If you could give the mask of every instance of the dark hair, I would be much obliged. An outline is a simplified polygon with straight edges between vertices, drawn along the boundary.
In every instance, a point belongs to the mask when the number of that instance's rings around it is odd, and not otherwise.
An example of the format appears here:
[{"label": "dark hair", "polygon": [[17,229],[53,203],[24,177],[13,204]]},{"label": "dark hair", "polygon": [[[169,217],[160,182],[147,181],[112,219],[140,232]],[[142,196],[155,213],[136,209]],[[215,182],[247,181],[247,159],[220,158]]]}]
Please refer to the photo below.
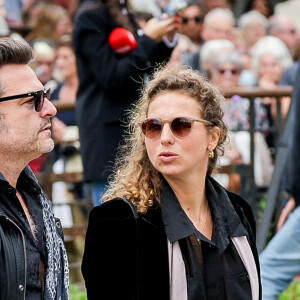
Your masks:
[{"label": "dark hair", "polygon": [[33,53],[32,49],[28,43],[24,41],[12,39],[14,38],[5,37],[0,39],[0,68],[5,65],[12,64],[28,64],[33,58]]},{"label": "dark hair", "polygon": [[[255,0],[249,0],[244,2],[244,6],[242,10],[242,14],[246,13],[247,12],[252,10],[252,6]],[[267,6],[268,4],[269,11],[269,15],[265,17],[268,17],[274,14],[274,5],[272,1],[270,0],[266,0]]]}]

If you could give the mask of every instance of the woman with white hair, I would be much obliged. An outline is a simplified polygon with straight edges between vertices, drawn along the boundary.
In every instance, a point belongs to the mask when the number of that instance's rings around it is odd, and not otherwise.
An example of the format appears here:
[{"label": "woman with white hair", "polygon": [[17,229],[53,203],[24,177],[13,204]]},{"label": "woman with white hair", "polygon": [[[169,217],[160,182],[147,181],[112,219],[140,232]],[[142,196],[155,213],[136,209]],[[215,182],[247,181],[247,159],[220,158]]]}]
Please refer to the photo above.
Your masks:
[{"label": "woman with white hair", "polygon": [[212,66],[217,57],[221,55],[232,51],[236,49],[235,48],[234,44],[230,41],[225,39],[216,39],[214,40],[208,41],[204,43],[200,50],[199,64],[201,67],[201,69],[205,75],[209,78],[211,78],[211,72]]},{"label": "woman with white hair", "polygon": [[248,44],[249,47],[253,46],[261,37],[266,36],[269,23],[267,18],[259,12],[258,11],[252,10],[242,15],[237,22],[238,28],[242,29],[245,33]]},{"label": "woman with white hair", "polygon": [[[293,60],[288,48],[280,39],[272,36],[265,36],[258,40],[256,44],[250,49],[250,53],[252,58],[252,68],[253,72],[257,79],[257,85],[262,88],[267,89],[272,89],[278,86],[281,78],[284,71],[293,64]],[[277,113],[277,104],[275,99],[267,97],[262,100],[267,105],[271,105],[271,113],[274,118]],[[281,106],[282,116],[286,117],[289,108],[290,102],[287,97],[281,98]]]},{"label": "woman with white hair", "polygon": [[[248,131],[250,127],[249,120],[249,99],[243,98],[237,95],[234,96],[225,100],[222,104],[225,113],[224,119],[230,130],[230,137],[229,142],[225,147],[224,157],[220,161],[220,165],[228,165],[234,163],[250,164],[250,136]],[[219,56],[214,62],[212,66],[211,80],[213,84],[220,88],[233,88],[241,86],[239,79],[244,67],[241,55],[236,51],[230,51],[230,52]],[[254,168],[255,182],[258,186],[270,184],[273,171],[273,165],[271,159],[271,153],[261,132],[255,132]],[[265,109],[261,104],[261,99],[256,99],[254,104],[255,110],[255,128],[261,130],[269,127],[267,116]],[[240,192],[240,177],[236,174],[216,174],[216,180],[229,189]]]},{"label": "woman with white hair", "polygon": [[[249,52],[252,58],[252,71],[256,78],[257,84],[260,88],[272,90],[278,86],[284,71],[293,64],[293,61],[290,53],[286,45],[278,38],[271,36],[265,36],[258,40],[256,44],[251,48]],[[277,115],[277,99],[274,97],[265,97],[261,99],[262,103],[268,111],[270,125],[272,126]],[[290,104],[290,97],[283,97],[279,99],[281,107],[281,114],[282,118],[286,118]],[[274,148],[274,135],[270,132],[266,139],[269,147]]]}]

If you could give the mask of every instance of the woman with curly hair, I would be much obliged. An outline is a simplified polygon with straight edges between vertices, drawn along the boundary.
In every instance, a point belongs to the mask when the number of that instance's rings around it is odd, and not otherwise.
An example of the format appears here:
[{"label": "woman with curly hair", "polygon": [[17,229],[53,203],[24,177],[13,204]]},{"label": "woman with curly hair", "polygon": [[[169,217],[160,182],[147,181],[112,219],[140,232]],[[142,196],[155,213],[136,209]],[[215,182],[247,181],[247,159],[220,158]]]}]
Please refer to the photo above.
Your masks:
[{"label": "woman with curly hair", "polygon": [[141,98],[132,109],[126,142],[120,149],[114,172],[104,198],[104,203],[91,211],[89,219],[82,269],[89,299],[176,299],[180,300],[201,299],[260,299],[260,284],[258,258],[255,243],[255,223],[251,208],[247,202],[239,196],[226,190],[211,177],[216,168],[216,162],[222,153],[228,130],[223,120],[223,111],[220,104],[224,99],[217,89],[199,73],[185,66],[175,66],[157,70],[148,84],[144,87]]}]

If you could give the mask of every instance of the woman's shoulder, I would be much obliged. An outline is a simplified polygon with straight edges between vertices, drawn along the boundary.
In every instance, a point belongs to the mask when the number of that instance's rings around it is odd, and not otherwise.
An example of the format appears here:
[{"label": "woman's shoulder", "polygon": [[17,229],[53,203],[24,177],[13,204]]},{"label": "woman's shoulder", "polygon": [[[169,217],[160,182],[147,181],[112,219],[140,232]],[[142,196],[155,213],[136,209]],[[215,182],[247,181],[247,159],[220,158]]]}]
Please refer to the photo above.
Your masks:
[{"label": "woman's shoulder", "polygon": [[226,190],[227,193],[230,200],[235,207],[239,209],[243,212],[246,212],[251,211],[252,213],[252,208],[248,201],[238,194],[235,193],[228,190]]},{"label": "woman's shoulder", "polygon": [[221,191],[226,193],[230,201],[236,209],[243,211],[252,211],[252,206],[251,208],[250,204],[247,202],[248,201],[238,194],[228,190],[225,188],[212,177],[210,176],[207,177],[207,178],[212,185],[214,189]]},{"label": "woman's shoulder", "polygon": [[93,208],[90,213],[90,219],[99,219],[97,218],[105,219],[109,219],[113,218],[118,219],[131,217],[135,215],[136,211],[134,206],[129,200],[125,198],[117,197],[105,202],[100,205]]}]

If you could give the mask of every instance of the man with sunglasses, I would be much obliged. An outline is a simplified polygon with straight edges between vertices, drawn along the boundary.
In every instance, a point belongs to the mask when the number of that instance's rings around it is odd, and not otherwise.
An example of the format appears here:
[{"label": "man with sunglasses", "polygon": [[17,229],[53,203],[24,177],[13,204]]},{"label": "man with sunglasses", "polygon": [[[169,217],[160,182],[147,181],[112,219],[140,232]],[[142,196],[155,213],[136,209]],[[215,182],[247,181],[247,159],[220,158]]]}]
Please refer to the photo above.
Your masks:
[{"label": "man with sunglasses", "polygon": [[198,47],[200,47],[203,41],[202,40],[201,35],[203,20],[203,10],[200,5],[195,3],[190,3],[181,13],[181,24],[179,29],[181,33],[187,37]]},{"label": "man with sunglasses", "polygon": [[31,47],[25,42],[14,40],[10,38],[1,38],[0,44],[0,187],[0,299],[48,299],[69,299],[69,286],[67,254],[64,245],[62,230],[59,220],[54,218],[49,200],[39,185],[36,178],[31,170],[27,165],[30,161],[53,149],[54,143],[51,137],[51,119],[56,113],[56,109],[49,100],[50,90],[44,88],[32,69],[28,65],[33,55]]}]

